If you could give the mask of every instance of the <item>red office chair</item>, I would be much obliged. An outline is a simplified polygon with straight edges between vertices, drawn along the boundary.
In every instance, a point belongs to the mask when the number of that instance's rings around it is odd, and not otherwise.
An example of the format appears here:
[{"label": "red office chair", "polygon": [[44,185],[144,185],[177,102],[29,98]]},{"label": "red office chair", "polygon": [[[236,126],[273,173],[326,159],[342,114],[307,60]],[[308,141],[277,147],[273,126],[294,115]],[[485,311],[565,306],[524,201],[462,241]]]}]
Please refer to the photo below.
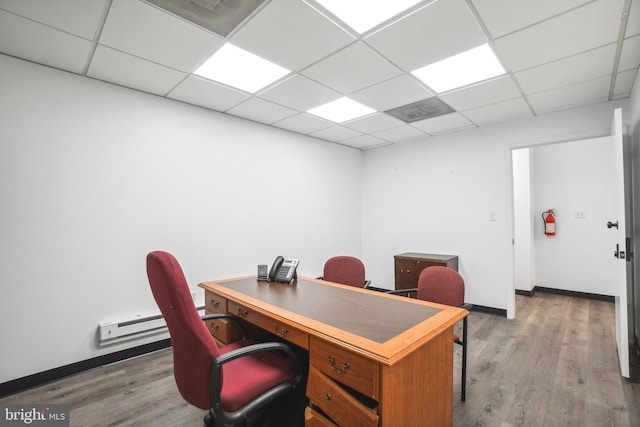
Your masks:
[{"label": "red office chair", "polygon": [[[465,288],[464,281],[458,272],[448,267],[437,266],[433,266],[425,269],[421,272],[418,281],[418,288],[391,291],[388,293],[403,294],[416,293],[418,299],[446,305],[470,309],[473,305],[464,303]],[[462,371],[461,400],[465,402],[466,394],[466,373],[467,351],[467,316],[463,320],[463,334],[462,339],[455,333],[453,337],[454,342],[462,346]]]},{"label": "red office chair", "polygon": [[327,281],[363,288],[368,288],[371,282],[365,279],[365,268],[363,263],[357,258],[349,256],[335,256],[325,262],[323,275],[319,278]]},{"label": "red office chair", "polygon": [[153,295],[167,323],[172,342],[174,359],[174,375],[179,391],[186,401],[195,406],[209,411],[204,420],[207,425],[218,423],[245,426],[248,416],[283,395],[295,390],[302,377],[301,365],[291,349],[281,342],[260,343],[244,340],[219,348],[202,320],[224,316],[236,320],[232,315],[224,314],[209,315],[201,318],[195,306],[182,270],[177,260],[167,252],[156,251],[147,255],[147,272]]}]

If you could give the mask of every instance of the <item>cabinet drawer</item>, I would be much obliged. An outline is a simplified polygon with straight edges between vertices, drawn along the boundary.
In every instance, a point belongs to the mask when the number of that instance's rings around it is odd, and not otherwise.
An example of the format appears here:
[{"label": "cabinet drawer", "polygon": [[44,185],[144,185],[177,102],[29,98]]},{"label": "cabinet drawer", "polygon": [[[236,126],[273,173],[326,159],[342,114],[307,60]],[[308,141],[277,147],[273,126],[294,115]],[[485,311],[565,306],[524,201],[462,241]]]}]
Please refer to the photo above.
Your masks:
[{"label": "cabinet drawer", "polygon": [[432,263],[425,261],[413,260],[397,259],[395,262],[395,280],[398,281],[417,284],[419,276],[422,270],[430,266],[439,264]]},{"label": "cabinet drawer", "polygon": [[331,379],[312,366],[309,370],[307,389],[307,396],[311,402],[321,409],[329,417],[339,425],[346,427],[374,427],[378,426],[378,416],[375,410],[367,407],[342,388]]},{"label": "cabinet drawer", "polygon": [[234,324],[232,320],[226,319],[212,319],[210,320],[206,320],[205,323],[207,327],[213,336],[223,343],[228,344],[239,340],[242,338],[242,334]]},{"label": "cabinet drawer", "polygon": [[280,337],[305,349],[309,349],[308,335],[304,332],[291,326],[287,323],[275,321],[257,312],[251,310],[233,301],[228,301],[228,312],[241,318],[252,324],[253,324]]},{"label": "cabinet drawer", "polygon": [[310,338],[309,351],[310,365],[316,368],[327,375],[363,394],[378,401],[379,373],[379,367],[376,362],[321,340]]},{"label": "cabinet drawer", "polygon": [[226,298],[221,297],[211,292],[207,291],[205,293],[205,309],[209,314],[227,313],[227,302]]},{"label": "cabinet drawer", "polygon": [[338,427],[338,426],[310,407],[306,407],[305,412],[305,427]]}]

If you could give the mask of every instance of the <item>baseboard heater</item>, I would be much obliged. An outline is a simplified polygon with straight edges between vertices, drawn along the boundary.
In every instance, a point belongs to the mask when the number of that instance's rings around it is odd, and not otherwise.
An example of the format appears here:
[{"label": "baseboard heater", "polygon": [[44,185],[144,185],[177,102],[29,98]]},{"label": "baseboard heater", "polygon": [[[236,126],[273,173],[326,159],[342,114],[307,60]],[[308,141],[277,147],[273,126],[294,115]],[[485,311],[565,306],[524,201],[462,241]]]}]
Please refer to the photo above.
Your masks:
[{"label": "baseboard heater", "polygon": [[[99,324],[99,346],[105,346],[131,340],[143,338],[168,332],[166,322],[162,315],[154,315],[146,317],[122,322],[107,322]],[[205,314],[203,305],[197,309],[201,316]]]}]

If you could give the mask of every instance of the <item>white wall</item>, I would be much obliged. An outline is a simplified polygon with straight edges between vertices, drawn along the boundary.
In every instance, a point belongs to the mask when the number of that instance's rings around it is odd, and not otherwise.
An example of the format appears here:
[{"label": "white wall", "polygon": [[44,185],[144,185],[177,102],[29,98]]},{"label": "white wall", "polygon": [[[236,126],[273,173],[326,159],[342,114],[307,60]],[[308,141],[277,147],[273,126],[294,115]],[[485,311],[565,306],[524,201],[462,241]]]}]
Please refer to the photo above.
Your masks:
[{"label": "white wall", "polygon": [[[368,274],[377,286],[393,287],[393,254],[408,251],[459,255],[459,268],[466,282],[466,300],[472,303],[507,310],[509,316],[514,316],[513,217],[511,151],[515,148],[609,135],[614,107],[627,105],[625,100],[599,104],[442,135],[365,151],[364,159],[363,192],[363,254]],[[496,221],[489,221],[489,214],[496,211]]]},{"label": "white wall", "polygon": [[[616,268],[619,261],[613,256],[617,235],[616,230],[606,228],[606,222],[616,220],[615,197],[615,162],[613,141],[610,137],[547,145],[533,148],[531,154],[534,160],[532,174],[535,189],[532,210],[536,260],[535,264],[536,286],[614,296],[616,293]],[[556,235],[552,237],[544,235],[541,213],[552,208],[556,214]]]},{"label": "white wall", "polygon": [[156,248],[174,252],[194,290],[198,282],[255,273],[257,263],[271,264],[277,254],[300,258],[300,275],[320,276],[325,259],[335,254],[361,254],[361,152],[255,123],[0,55],[0,192],[1,196],[0,283],[2,294],[0,301],[0,383],[120,349],[125,346],[98,349],[96,335],[98,323],[159,313],[150,292],[145,269],[145,255]]},{"label": "white wall", "polygon": [[533,268],[535,260],[535,248],[533,244],[533,223],[531,202],[532,196],[531,167],[530,148],[517,149],[512,151],[513,171],[514,236],[514,276],[515,290],[531,291],[535,284],[535,269]]}]

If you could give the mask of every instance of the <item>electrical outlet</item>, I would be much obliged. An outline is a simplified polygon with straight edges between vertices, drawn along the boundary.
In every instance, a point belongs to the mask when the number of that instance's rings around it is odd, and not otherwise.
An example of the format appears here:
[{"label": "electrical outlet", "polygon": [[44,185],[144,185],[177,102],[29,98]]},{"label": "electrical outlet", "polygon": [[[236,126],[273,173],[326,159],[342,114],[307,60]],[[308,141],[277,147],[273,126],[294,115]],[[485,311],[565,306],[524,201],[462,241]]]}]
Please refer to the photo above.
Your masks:
[{"label": "electrical outlet", "polygon": [[496,221],[496,215],[497,217],[496,211],[492,211],[490,212],[489,213],[489,221]]},{"label": "electrical outlet", "polygon": [[585,219],[586,217],[585,212],[580,210],[579,211],[575,211],[574,216],[575,219]]}]

